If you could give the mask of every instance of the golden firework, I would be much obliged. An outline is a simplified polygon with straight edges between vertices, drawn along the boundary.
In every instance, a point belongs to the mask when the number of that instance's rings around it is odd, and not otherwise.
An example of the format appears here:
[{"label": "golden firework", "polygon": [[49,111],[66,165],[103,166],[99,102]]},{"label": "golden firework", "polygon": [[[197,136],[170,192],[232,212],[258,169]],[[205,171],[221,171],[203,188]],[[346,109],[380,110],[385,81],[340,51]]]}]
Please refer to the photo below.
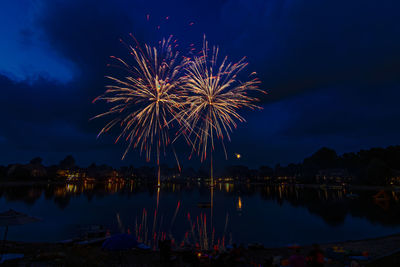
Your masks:
[{"label": "golden firework", "polygon": [[226,155],[226,151],[223,140],[226,136],[230,141],[230,134],[237,126],[237,122],[244,122],[245,120],[238,112],[239,108],[261,109],[259,105],[254,104],[258,99],[247,94],[250,91],[258,91],[265,92],[258,88],[260,81],[255,77],[255,73],[250,74],[250,80],[243,82],[239,80],[238,74],[248,65],[243,58],[236,63],[229,62],[226,56],[220,63],[218,59],[219,48],[214,46],[210,56],[209,54],[208,43],[204,37],[203,48],[200,56],[194,56],[185,68],[185,72],[183,87],[187,93],[185,100],[185,107],[180,113],[187,136],[191,136],[193,149],[192,152],[196,151],[201,157],[202,161],[206,159],[208,149],[210,146],[211,158],[211,183],[213,186],[212,167],[212,152],[214,149],[215,138],[220,139]]},{"label": "golden firework", "polygon": [[[182,104],[179,89],[180,78],[179,77],[180,71],[183,65],[183,61],[179,59],[179,53],[173,51],[171,44],[172,36],[159,42],[160,48],[152,47],[146,44],[143,49],[131,34],[136,44],[135,46],[127,45],[130,53],[133,59],[133,64],[130,64],[126,61],[117,57],[112,57],[117,63],[117,67],[122,68],[125,73],[122,77],[105,76],[112,81],[112,85],[107,85],[105,93],[92,101],[103,100],[112,106],[109,110],[94,117],[93,119],[111,115],[112,119],[101,129],[98,136],[108,131],[116,125],[120,125],[121,131],[115,141],[117,143],[122,137],[129,143],[122,157],[122,160],[132,147],[140,149],[140,154],[145,153],[147,161],[150,161],[154,145],[156,149],[157,163],[159,167],[160,154],[170,142],[169,133],[170,125]],[[158,185],[160,182],[160,168],[158,168]]]}]

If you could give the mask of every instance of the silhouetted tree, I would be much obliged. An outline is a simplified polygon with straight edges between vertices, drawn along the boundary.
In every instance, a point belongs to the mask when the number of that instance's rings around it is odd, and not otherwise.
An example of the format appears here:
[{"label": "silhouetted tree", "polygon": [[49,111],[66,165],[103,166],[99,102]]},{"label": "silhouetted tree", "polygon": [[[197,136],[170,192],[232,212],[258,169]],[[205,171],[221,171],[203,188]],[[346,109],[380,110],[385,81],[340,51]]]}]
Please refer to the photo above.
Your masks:
[{"label": "silhouetted tree", "polygon": [[234,178],[235,179],[243,179],[250,178],[251,174],[251,173],[248,167],[247,166],[239,165],[235,165],[231,166],[228,166],[226,169],[226,174],[230,177]]},{"label": "silhouetted tree", "polygon": [[262,177],[272,177],[274,173],[274,171],[271,167],[267,166],[261,166],[259,169],[259,176]]},{"label": "silhouetted tree", "polygon": [[56,179],[57,175],[57,172],[59,168],[57,165],[52,165],[46,168],[47,170],[47,178],[50,179]]},{"label": "silhouetted tree", "polygon": [[4,166],[0,166],[0,179],[2,179],[6,177],[6,169],[8,169]]},{"label": "silhouetted tree", "polygon": [[7,175],[9,178],[21,180],[25,179],[30,179],[30,172],[24,165],[18,164],[14,164],[9,167],[7,171]]},{"label": "silhouetted tree", "polygon": [[33,158],[30,162],[30,164],[35,165],[41,165],[42,163],[42,158],[38,157]]},{"label": "silhouetted tree", "polygon": [[59,167],[62,169],[73,169],[75,166],[75,159],[72,157],[74,156],[68,155],[66,158],[61,161],[60,160]]},{"label": "silhouetted tree", "polygon": [[198,175],[197,174],[193,167],[188,167],[190,168],[183,167],[182,169],[181,176],[183,179],[187,179],[194,178]]},{"label": "silhouetted tree", "polygon": [[135,170],[133,166],[134,165],[129,165],[131,166],[124,166],[120,167],[119,172],[124,178],[133,178],[135,175]]},{"label": "silhouetted tree", "polygon": [[390,178],[392,174],[391,170],[388,166],[382,159],[373,158],[367,168],[367,178],[366,182],[369,184],[374,185],[384,185],[388,184],[389,178]]},{"label": "silhouetted tree", "polygon": [[337,168],[338,166],[338,157],[335,151],[331,149],[324,147],[323,147],[315,153],[310,157],[304,159],[304,164],[308,164],[313,165],[321,169]]}]

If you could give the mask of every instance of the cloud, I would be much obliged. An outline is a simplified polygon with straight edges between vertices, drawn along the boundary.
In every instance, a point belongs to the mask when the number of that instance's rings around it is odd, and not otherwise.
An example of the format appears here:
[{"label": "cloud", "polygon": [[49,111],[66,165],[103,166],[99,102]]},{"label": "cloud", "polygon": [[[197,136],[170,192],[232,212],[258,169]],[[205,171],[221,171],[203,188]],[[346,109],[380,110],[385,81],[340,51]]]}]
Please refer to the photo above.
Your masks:
[{"label": "cloud", "polygon": [[258,70],[266,88],[270,89],[270,95],[265,99],[276,100],[309,90],[313,90],[343,83],[357,83],[369,81],[385,81],[389,79],[398,79],[400,53],[397,48],[400,44],[400,23],[395,10],[400,4],[392,1],[364,1],[361,5],[354,1],[309,1],[305,2],[291,1],[255,1],[250,4],[246,1],[234,0],[227,1],[222,11],[221,27],[221,39],[225,39],[224,45],[231,46],[233,50],[248,54],[253,68]]},{"label": "cloud", "polygon": [[229,146],[231,150],[243,152],[246,163],[258,166],[264,162],[269,164],[297,162],[310,155],[318,149],[324,146],[332,147],[340,153],[356,151],[373,147],[383,147],[399,143],[400,127],[396,122],[400,116],[400,111],[397,104],[397,100],[400,96],[400,85],[386,84],[377,84],[369,83],[359,87],[344,85],[321,89],[317,91],[311,91],[265,105],[265,109],[261,112],[257,112],[251,116],[245,116],[249,119],[247,125],[241,125],[233,136],[232,142]]},{"label": "cloud", "polygon": [[[119,44],[118,39],[127,37],[127,33],[132,32],[142,41],[156,42],[162,35],[175,34],[185,44],[185,38],[200,44],[203,33],[206,33],[211,44],[220,45],[222,52],[229,55],[233,61],[247,55],[250,61],[249,72],[257,70],[263,82],[263,87],[269,90],[269,96],[265,97],[265,101],[274,101],[310,90],[348,83],[377,82],[398,79],[400,53],[397,48],[400,44],[400,21],[393,5],[400,5],[389,1],[378,2],[369,0],[360,5],[356,2],[342,1],[323,2],[314,0],[303,3],[288,0],[251,1],[235,0],[199,2],[177,1],[154,1],[138,1],[46,1],[37,22],[44,32],[48,42],[62,55],[77,64],[82,74],[81,79],[94,79],[97,83],[103,75],[109,71],[105,68],[109,55],[126,55],[124,48]],[[191,20],[196,21],[195,26],[187,30],[187,23]],[[157,32],[155,26],[160,24],[165,31]],[[145,21],[145,14],[151,14],[151,22]],[[166,16],[171,16],[170,22],[162,19]]]},{"label": "cloud", "polygon": [[3,37],[0,41],[0,48],[2,59],[0,62],[0,73],[4,74],[13,79],[21,81],[39,75],[64,82],[70,81],[73,77],[74,73],[74,67],[71,62],[57,54],[56,50],[40,39],[42,32],[40,29],[34,26],[34,20],[36,16],[37,5],[40,1],[9,1],[3,5],[0,11],[0,31]]}]

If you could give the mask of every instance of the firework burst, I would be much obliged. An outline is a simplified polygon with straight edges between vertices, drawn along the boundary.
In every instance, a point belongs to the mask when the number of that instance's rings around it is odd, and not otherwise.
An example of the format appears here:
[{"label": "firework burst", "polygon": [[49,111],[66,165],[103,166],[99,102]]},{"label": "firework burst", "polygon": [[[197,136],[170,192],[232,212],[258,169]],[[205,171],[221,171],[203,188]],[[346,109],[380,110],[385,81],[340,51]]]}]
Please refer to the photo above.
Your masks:
[{"label": "firework burst", "polygon": [[215,139],[220,139],[226,156],[226,151],[223,140],[225,137],[230,141],[230,134],[237,126],[237,122],[244,122],[245,120],[238,112],[239,109],[245,107],[252,109],[260,109],[262,108],[253,103],[258,101],[258,99],[247,94],[250,91],[256,91],[265,92],[258,88],[260,81],[254,77],[255,73],[250,74],[250,80],[242,82],[238,79],[238,75],[247,65],[244,58],[236,63],[228,62],[227,56],[219,63],[218,58],[219,48],[214,46],[210,56],[206,39],[204,37],[203,47],[200,56],[194,56],[190,63],[186,67],[185,81],[183,87],[187,93],[185,104],[185,108],[180,112],[180,117],[184,118],[184,129],[192,141],[192,152],[197,151],[202,161],[206,159],[208,147],[210,148],[211,156],[211,184],[212,182],[212,152],[214,148]]},{"label": "firework burst", "polygon": [[[115,141],[117,143],[122,137],[129,143],[122,157],[123,160],[131,148],[140,150],[140,154],[145,153],[146,159],[149,162],[155,146],[157,158],[157,164],[159,167],[160,153],[165,152],[166,146],[171,142],[168,134],[172,120],[178,112],[181,102],[177,92],[180,80],[179,74],[184,62],[178,59],[178,52],[174,52],[171,46],[172,35],[169,39],[164,39],[159,43],[161,47],[157,48],[146,45],[143,50],[136,40],[131,34],[136,43],[135,47],[124,43],[128,48],[135,64],[130,64],[126,61],[120,58],[112,57],[117,63],[115,66],[123,69],[127,75],[119,78],[110,76],[106,76],[113,84],[107,85],[105,93],[97,98],[92,102],[103,100],[112,106],[109,110],[94,117],[93,119],[112,115],[112,119],[101,129],[98,136],[107,132],[115,126],[120,126],[121,131]],[[160,167],[158,178],[158,184],[160,181]]]}]

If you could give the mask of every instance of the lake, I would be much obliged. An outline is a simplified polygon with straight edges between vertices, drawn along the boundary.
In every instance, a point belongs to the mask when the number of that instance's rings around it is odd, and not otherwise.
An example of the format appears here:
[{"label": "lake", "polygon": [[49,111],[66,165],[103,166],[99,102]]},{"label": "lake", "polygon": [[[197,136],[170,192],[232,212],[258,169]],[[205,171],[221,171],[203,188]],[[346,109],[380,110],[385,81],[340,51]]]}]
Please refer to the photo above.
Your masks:
[{"label": "lake", "polygon": [[52,184],[37,186],[0,186],[0,212],[11,208],[42,219],[40,222],[21,226],[13,226],[9,228],[8,239],[22,241],[58,241],[75,237],[80,226],[91,225],[102,225],[112,233],[129,231],[148,243],[160,236],[169,236],[180,242],[189,239],[216,244],[241,243],[247,244],[257,242],[269,247],[284,246],[291,243],[306,244],[362,239],[400,233],[400,192],[392,191],[385,191],[380,199],[373,198],[377,190],[356,190],[316,188],[282,185],[218,184],[213,191],[213,208],[199,207],[198,203],[210,201],[210,189],[199,184],[163,184],[160,189],[130,182],[116,184],[112,183],[56,185]]}]

